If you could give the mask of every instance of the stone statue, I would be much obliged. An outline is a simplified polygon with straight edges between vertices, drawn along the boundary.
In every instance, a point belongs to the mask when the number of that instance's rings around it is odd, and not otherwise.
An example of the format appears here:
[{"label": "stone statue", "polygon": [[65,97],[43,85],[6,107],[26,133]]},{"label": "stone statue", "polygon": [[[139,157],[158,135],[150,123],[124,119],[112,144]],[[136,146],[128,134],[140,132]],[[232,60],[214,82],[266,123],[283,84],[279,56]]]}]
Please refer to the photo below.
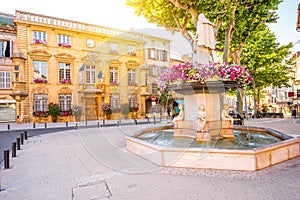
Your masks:
[{"label": "stone statue", "polygon": [[178,121],[182,121],[184,118],[183,104],[179,104],[179,107],[178,105],[180,112],[179,110],[179,114],[175,117],[174,116],[173,123],[174,121],[174,126],[175,128],[178,127]]},{"label": "stone statue", "polygon": [[197,132],[205,132],[206,130],[205,131],[206,119],[206,114],[205,107],[204,105],[200,105],[198,112],[198,117],[197,115],[198,120],[197,127]]},{"label": "stone statue", "polygon": [[194,62],[198,62],[206,64],[210,62],[213,62],[212,52],[215,48],[216,43],[213,25],[204,15],[205,14],[199,14],[198,17],[197,25],[197,29],[194,44],[194,49],[195,53],[193,55],[193,60]]},{"label": "stone statue", "polygon": [[224,121],[229,120],[230,121],[230,125],[233,125],[233,121],[234,121],[233,117],[229,115],[229,109],[228,105],[225,104],[223,107],[221,114],[221,118],[223,122]]}]

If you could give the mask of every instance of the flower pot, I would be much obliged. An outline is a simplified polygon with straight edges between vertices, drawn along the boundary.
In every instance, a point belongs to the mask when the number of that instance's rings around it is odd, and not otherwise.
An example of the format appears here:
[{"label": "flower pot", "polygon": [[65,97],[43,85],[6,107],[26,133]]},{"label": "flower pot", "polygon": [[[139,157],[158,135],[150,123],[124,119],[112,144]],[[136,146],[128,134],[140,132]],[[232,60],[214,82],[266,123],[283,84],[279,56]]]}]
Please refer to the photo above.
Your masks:
[{"label": "flower pot", "polygon": [[51,116],[52,122],[57,122],[58,118],[58,116]]}]

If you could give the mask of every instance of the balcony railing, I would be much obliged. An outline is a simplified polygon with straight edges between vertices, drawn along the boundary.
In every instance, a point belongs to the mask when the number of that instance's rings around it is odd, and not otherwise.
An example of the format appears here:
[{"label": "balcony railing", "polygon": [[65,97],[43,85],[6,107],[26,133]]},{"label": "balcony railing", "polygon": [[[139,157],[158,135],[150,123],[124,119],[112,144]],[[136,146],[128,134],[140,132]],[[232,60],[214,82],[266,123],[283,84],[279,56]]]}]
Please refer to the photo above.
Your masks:
[{"label": "balcony railing", "polygon": [[49,25],[57,26],[69,29],[74,29],[82,31],[86,31],[100,34],[105,35],[118,37],[126,39],[139,40],[143,41],[143,35],[139,33],[132,32],[128,32],[121,30],[106,27],[84,23],[58,18],[56,18],[48,16],[36,14],[17,10],[16,13],[16,20],[30,21],[31,22],[44,24]]},{"label": "balcony railing", "polygon": [[26,82],[12,82],[12,90],[15,91],[25,91],[26,89]]}]

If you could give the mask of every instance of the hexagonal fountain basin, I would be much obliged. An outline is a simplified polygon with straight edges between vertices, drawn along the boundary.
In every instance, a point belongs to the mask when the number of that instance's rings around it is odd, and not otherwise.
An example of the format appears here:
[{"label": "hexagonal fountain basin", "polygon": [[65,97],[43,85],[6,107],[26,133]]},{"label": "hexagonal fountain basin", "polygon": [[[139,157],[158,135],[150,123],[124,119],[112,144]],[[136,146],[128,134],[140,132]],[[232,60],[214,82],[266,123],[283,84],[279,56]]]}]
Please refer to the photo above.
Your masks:
[{"label": "hexagonal fountain basin", "polygon": [[202,142],[196,142],[195,138],[187,136],[178,137],[174,137],[173,130],[168,126],[160,127],[147,129],[133,137],[127,137],[126,141],[128,150],[148,160],[161,166],[196,168],[226,169],[235,170],[242,170],[253,171],[265,168],[298,156],[300,155],[299,146],[300,139],[291,137],[285,134],[269,129],[250,127],[240,127],[234,130],[234,138],[213,139]]}]

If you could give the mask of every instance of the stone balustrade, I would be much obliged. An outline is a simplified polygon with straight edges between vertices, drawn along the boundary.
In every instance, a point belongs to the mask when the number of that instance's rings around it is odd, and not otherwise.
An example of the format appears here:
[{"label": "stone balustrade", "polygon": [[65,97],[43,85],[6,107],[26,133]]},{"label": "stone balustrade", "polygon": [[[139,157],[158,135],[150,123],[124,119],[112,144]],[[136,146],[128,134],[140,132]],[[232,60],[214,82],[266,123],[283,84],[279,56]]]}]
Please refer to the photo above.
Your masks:
[{"label": "stone balustrade", "polygon": [[44,24],[49,25],[57,26],[69,29],[76,29],[81,31],[85,31],[92,32],[100,34],[112,36],[135,40],[143,40],[143,35],[139,33],[129,32],[128,32],[121,30],[106,27],[79,22],[58,18],[56,18],[48,16],[36,14],[31,13],[17,10],[16,13],[16,18],[17,20],[21,20]]}]

